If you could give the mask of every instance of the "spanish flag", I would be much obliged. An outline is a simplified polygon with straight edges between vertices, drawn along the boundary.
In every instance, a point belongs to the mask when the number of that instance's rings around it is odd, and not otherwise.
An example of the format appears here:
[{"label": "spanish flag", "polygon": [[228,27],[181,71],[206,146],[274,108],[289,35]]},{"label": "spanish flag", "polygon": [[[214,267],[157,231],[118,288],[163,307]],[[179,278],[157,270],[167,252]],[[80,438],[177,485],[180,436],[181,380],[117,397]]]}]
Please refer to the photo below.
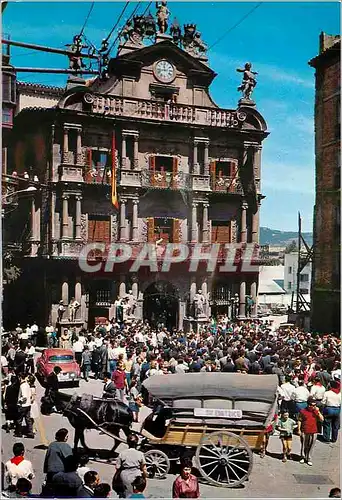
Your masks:
[{"label": "spanish flag", "polygon": [[112,203],[117,210],[119,207],[117,193],[117,173],[116,156],[115,137],[115,133],[113,130],[112,141],[112,177],[111,175],[112,183]]}]

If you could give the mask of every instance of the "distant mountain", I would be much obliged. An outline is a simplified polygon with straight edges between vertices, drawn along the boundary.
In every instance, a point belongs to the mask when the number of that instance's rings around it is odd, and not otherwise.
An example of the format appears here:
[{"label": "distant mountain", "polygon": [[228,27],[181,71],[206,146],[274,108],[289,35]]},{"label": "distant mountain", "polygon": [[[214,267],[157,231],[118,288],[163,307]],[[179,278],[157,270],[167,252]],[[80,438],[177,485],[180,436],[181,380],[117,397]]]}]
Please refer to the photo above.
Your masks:
[{"label": "distant mountain", "polygon": [[[294,240],[297,242],[298,237],[298,233],[294,231],[284,231],[276,230],[265,227],[260,227],[260,244],[263,245],[281,246],[285,246],[290,243]],[[307,243],[307,244],[311,246],[313,237],[311,233],[302,233],[303,237]]]}]

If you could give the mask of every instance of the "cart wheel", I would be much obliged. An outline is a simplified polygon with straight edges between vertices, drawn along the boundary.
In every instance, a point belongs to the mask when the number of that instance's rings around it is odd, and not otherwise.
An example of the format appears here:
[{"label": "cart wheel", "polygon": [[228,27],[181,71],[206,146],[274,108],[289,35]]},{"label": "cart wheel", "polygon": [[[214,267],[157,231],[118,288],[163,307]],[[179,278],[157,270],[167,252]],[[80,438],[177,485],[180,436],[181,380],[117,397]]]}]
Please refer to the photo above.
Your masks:
[{"label": "cart wheel", "polygon": [[161,451],[156,449],[152,449],[144,453],[146,464],[147,471],[150,476],[157,479],[161,479],[165,478],[168,473],[170,469],[170,463],[169,459],[165,453]]},{"label": "cart wheel", "polygon": [[252,469],[253,461],[253,457],[252,452],[247,442],[241,437],[229,431],[221,431],[205,434],[196,450],[196,459],[199,471],[202,477],[212,484],[217,486],[231,488],[239,485],[246,481]]}]

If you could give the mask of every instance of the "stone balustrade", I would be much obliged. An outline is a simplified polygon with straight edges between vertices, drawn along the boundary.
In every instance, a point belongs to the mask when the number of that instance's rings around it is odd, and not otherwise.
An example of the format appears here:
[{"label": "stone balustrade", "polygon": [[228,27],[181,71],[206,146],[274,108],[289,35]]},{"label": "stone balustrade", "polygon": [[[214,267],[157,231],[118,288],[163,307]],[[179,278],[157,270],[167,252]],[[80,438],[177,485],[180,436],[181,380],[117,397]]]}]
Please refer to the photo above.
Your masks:
[{"label": "stone balustrade", "polygon": [[83,171],[82,167],[60,165],[59,170],[59,180],[65,182],[83,182]]},{"label": "stone balustrade", "polygon": [[239,128],[246,119],[246,114],[242,112],[233,110],[227,110],[216,108],[210,108],[178,104],[165,104],[157,101],[134,98],[112,97],[95,95],[92,105],[92,112],[94,113],[118,116],[124,116],[152,120],[165,121],[181,123],[191,123],[216,127]]}]

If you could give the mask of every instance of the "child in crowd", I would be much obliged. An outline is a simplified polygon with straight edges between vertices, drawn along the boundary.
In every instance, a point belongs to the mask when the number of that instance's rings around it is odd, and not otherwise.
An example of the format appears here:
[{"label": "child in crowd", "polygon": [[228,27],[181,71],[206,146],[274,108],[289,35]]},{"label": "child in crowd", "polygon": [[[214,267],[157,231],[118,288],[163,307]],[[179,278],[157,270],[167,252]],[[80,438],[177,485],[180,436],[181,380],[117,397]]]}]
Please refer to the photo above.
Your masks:
[{"label": "child in crowd", "polygon": [[143,494],[146,488],[146,480],[143,476],[139,476],[137,477],[136,477],[132,484],[133,490],[133,494],[131,494],[129,498],[145,498],[144,494]]},{"label": "child in crowd", "polygon": [[285,462],[289,459],[291,459],[292,441],[292,437],[294,428],[298,426],[293,419],[289,418],[289,411],[285,411],[281,413],[281,417],[278,422],[277,428],[280,432],[280,438],[282,442],[283,448],[283,457],[282,461]]}]

